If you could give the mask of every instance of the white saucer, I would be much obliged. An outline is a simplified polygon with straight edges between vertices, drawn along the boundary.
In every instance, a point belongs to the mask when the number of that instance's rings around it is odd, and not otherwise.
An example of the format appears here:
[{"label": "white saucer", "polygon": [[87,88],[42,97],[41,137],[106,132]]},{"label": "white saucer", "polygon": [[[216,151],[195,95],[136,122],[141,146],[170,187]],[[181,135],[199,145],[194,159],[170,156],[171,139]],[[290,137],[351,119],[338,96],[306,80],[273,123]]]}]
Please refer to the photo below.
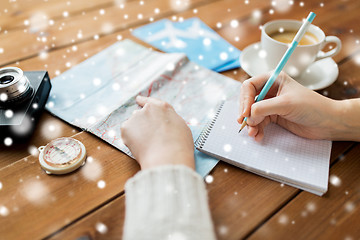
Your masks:
[{"label": "white saucer", "polygon": [[[300,76],[295,78],[298,82],[312,90],[317,90],[322,89],[329,86],[336,81],[339,73],[338,66],[332,58],[326,58],[315,62],[308,67]],[[247,47],[241,52],[240,59],[241,68],[248,74],[251,76],[254,76],[269,72],[269,71],[273,70],[268,67],[266,62],[264,58],[259,57],[259,53],[261,49],[260,43],[258,42]]]}]

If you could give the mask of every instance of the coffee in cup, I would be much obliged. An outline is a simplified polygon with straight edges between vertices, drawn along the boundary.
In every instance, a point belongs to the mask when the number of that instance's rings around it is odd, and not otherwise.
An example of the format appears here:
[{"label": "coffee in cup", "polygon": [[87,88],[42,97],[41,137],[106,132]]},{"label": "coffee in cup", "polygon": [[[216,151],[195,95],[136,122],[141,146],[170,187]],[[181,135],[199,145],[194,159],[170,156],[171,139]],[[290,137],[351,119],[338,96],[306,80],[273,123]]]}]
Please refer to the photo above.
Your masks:
[{"label": "coffee in cup", "polygon": [[[290,44],[295,37],[297,33],[296,31],[290,30],[280,30],[269,34],[270,37],[275,40],[286,44]],[[306,32],[298,44],[298,46],[305,45],[312,45],[318,43],[319,41],[317,38],[314,34],[310,32]]]},{"label": "coffee in cup", "polygon": [[[291,76],[296,77],[300,75],[309,65],[318,60],[336,55],[341,50],[341,43],[340,39],[334,36],[325,36],[324,32],[319,27],[312,25],[310,25],[307,31],[288,61],[283,70]],[[261,39],[261,47],[263,52],[262,57],[264,57],[269,68],[275,69],[277,65],[288,48],[289,45],[302,25],[302,21],[288,20],[277,20],[266,23],[262,28]],[[337,45],[333,49],[327,52],[320,51],[329,43],[334,43]]]}]

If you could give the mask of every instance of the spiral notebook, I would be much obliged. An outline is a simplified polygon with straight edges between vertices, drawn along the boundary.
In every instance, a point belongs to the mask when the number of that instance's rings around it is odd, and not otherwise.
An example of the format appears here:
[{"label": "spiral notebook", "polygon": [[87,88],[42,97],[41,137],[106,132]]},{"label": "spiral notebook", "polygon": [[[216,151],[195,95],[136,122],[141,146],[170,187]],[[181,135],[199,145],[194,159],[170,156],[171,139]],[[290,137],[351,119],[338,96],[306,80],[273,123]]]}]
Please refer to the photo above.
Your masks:
[{"label": "spiral notebook", "polygon": [[324,140],[311,140],[299,137],[279,126],[275,124],[268,125],[265,129],[265,136],[261,142],[257,142],[248,136],[246,128],[239,133],[239,125],[236,120],[238,116],[238,104],[234,102],[223,102],[218,109],[214,117],[203,130],[195,143],[195,147],[200,151],[236,166],[267,178],[301,189],[305,190],[320,196],[326,192],[328,187],[329,165],[330,155],[332,142]]}]

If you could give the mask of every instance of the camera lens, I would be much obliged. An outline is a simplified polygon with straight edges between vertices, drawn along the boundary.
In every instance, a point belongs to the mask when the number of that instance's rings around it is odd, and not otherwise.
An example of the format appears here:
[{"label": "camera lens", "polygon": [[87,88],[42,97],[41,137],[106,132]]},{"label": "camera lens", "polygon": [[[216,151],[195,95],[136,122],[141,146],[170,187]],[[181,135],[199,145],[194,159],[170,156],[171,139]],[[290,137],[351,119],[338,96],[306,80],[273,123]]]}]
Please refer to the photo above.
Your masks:
[{"label": "camera lens", "polygon": [[0,68],[0,96],[4,96],[0,101],[0,108],[4,107],[4,106],[8,107],[10,105],[14,106],[15,105],[19,105],[23,102],[29,99],[33,95],[33,90],[31,86],[29,81],[20,68],[13,67]]},{"label": "camera lens", "polygon": [[10,75],[6,75],[8,76],[4,76],[0,78],[0,84],[6,84],[11,83],[14,79],[14,77]]}]

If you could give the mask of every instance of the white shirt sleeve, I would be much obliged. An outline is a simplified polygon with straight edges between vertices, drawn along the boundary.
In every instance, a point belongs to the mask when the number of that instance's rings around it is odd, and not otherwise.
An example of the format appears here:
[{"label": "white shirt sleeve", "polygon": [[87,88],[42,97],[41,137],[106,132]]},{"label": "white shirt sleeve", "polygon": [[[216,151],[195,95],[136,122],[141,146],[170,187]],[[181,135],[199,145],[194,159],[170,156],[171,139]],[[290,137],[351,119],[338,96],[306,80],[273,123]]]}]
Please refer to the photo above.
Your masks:
[{"label": "white shirt sleeve", "polygon": [[186,166],[178,165],[169,165],[142,171],[137,174],[132,178],[128,180],[125,186],[126,200],[126,209],[123,238],[126,240],[141,239],[184,239],[188,240],[197,239],[215,239],[214,229],[212,223],[208,205],[207,193],[203,179],[194,171]]}]

